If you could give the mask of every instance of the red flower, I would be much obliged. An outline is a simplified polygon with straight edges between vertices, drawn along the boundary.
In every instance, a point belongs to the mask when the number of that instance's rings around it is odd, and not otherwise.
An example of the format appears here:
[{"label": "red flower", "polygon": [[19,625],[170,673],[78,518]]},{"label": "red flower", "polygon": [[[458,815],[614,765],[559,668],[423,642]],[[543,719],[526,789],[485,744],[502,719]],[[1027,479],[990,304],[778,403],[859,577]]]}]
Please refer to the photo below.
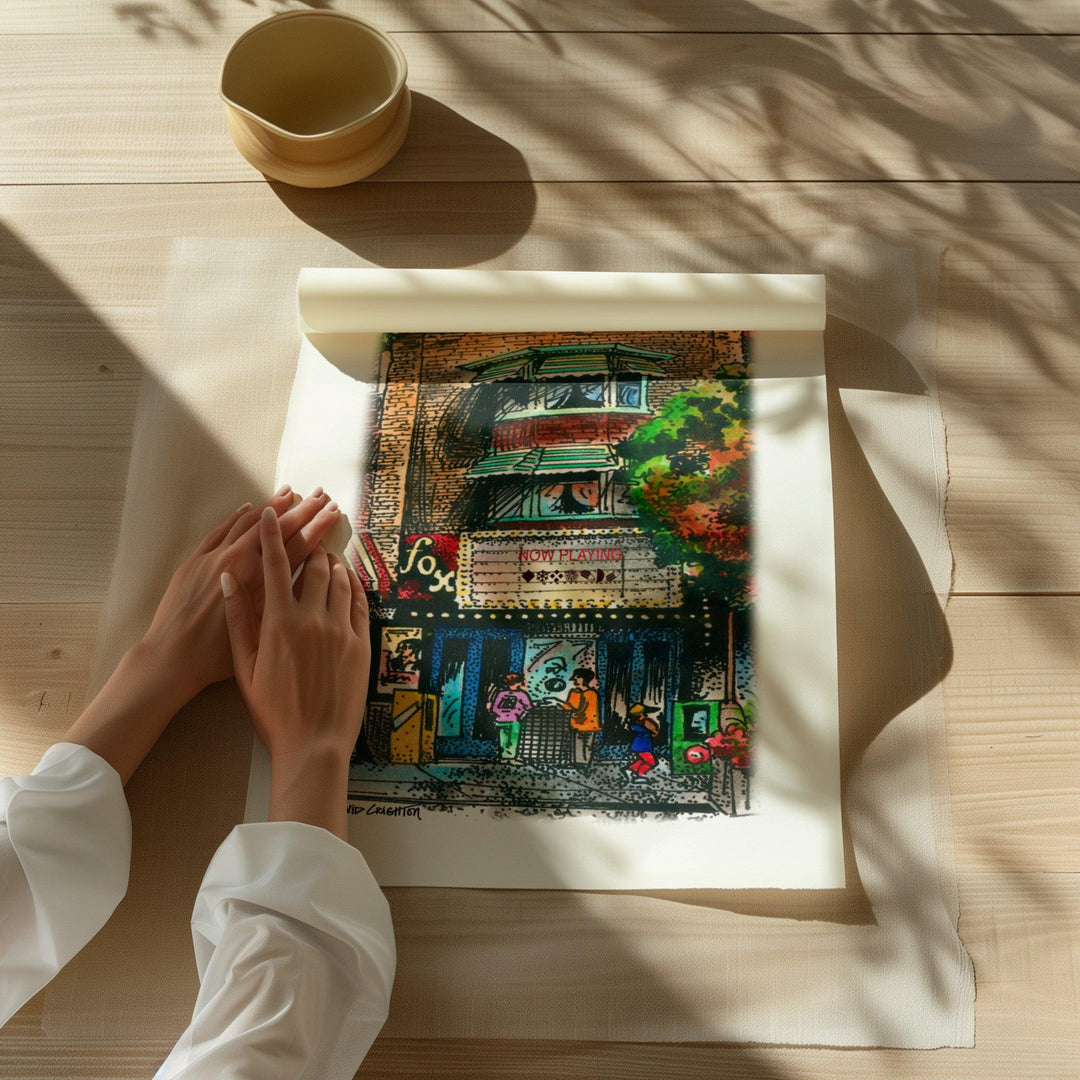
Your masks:
[{"label": "red flower", "polygon": [[740,729],[721,733],[716,733],[707,740],[707,745],[712,752],[713,756],[726,760],[730,760],[748,753],[749,741],[745,732]]},{"label": "red flower", "polygon": [[732,758],[731,763],[732,767],[737,769],[744,770],[751,768],[753,755],[751,750],[748,745],[744,752]]},{"label": "red flower", "polygon": [[684,753],[685,760],[692,765],[702,764],[710,760],[710,751],[708,747],[703,745],[698,744],[687,748]]}]

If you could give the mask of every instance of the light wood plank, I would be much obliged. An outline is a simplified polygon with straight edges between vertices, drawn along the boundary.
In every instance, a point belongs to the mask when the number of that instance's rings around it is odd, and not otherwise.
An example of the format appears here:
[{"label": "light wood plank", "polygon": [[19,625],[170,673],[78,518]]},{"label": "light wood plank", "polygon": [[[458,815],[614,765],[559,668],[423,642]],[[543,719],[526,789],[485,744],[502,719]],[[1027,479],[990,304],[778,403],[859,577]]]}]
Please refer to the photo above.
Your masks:
[{"label": "light wood plank", "polygon": [[0,740],[0,775],[20,775],[30,772],[49,745],[61,739],[82,708],[101,606],[97,604],[72,604],[61,605],[32,605],[0,604]]},{"label": "light wood plank", "polygon": [[962,871],[991,872],[1009,867],[1025,872],[1080,872],[1080,597],[952,597],[946,615],[953,651],[951,667],[943,683],[957,860]]},{"label": "light wood plank", "polygon": [[947,0],[907,0],[902,4],[837,3],[833,0],[732,0],[714,4],[697,0],[654,0],[636,5],[614,0],[567,3],[563,0],[533,0],[527,5],[508,0],[436,0],[333,0],[333,4],[291,0],[247,0],[241,5],[222,0],[160,0],[154,3],[89,4],[78,0],[14,0],[0,29],[0,33],[127,33],[152,39],[173,38],[195,48],[220,35],[234,36],[255,22],[283,10],[325,6],[355,14],[390,31],[673,31],[756,32],[1067,33],[1080,31],[1080,14],[1070,0],[989,0],[977,3],[958,3]]},{"label": "light wood plank", "polygon": [[[1080,103],[1074,90],[1080,40],[1071,37],[997,36],[750,35],[729,37],[687,34],[437,34],[401,35],[416,96],[414,125],[400,154],[380,174],[381,180],[760,180],[961,179],[984,180],[1072,180],[1080,169]],[[0,36],[0,183],[257,180],[229,142],[215,85],[226,42],[217,38],[198,50],[173,40],[69,35]]]},{"label": "light wood plank", "polygon": [[[4,499],[0,521],[0,558],[4,559],[3,585],[0,591],[0,603],[97,603],[104,600],[116,547],[123,500],[122,488],[114,499]],[[31,461],[31,471],[42,472],[63,468],[64,456],[45,451]],[[126,454],[107,463],[109,473],[122,484],[127,460]]]},{"label": "light wood plank", "polygon": [[[721,1076],[738,1080],[924,1080],[1017,1080],[1060,1080],[1071,1075],[1080,1050],[1080,1030],[1074,1021],[1080,1004],[1076,972],[1080,966],[1080,876],[1065,874],[966,874],[961,881],[962,928],[977,969],[977,1047],[967,1050],[908,1051],[657,1044],[592,1044],[552,1041],[442,1040],[378,1039],[358,1073],[358,1080],[421,1080],[436,1075],[442,1080],[540,1080],[585,1075],[596,1080],[650,1080],[656,1076],[708,1080]],[[169,1044],[148,1030],[145,1041],[119,1043],[47,1038],[20,1020],[0,1032],[0,1052],[7,1067],[24,1080],[86,1080],[104,1075],[119,1078],[148,1076],[167,1053]]]},{"label": "light wood plank", "polygon": [[[327,236],[337,245],[340,264],[599,269],[826,272],[833,308],[858,313],[871,333],[843,341],[870,349],[879,298],[888,295],[895,269],[873,255],[875,244],[905,234],[941,245],[936,371],[948,429],[951,476],[947,511],[959,591],[1080,592],[1080,353],[1074,329],[1080,310],[1080,185],[981,188],[976,185],[567,185],[375,184],[321,193],[258,185],[0,188],[0,253],[10,286],[0,291],[1,374],[20,383],[25,406],[40,417],[55,409],[79,422],[97,380],[110,380],[116,396],[103,413],[99,463],[112,474],[92,472],[56,425],[40,431],[2,467],[17,484],[0,489],[0,530],[4,530],[5,492],[21,500],[0,553],[0,598],[63,601],[72,583],[81,583],[78,599],[101,599],[117,534],[120,503],[95,508],[90,523],[68,516],[79,497],[119,500],[124,477],[122,417],[133,415],[136,377],[157,333],[157,303],[174,237],[276,237],[312,251],[309,261],[325,263]],[[856,268],[814,246],[827,231],[846,229],[864,238],[867,258]],[[49,577],[30,569],[35,546],[53,536]],[[18,576],[17,593],[2,584]],[[175,347],[186,347],[179,327]]]}]

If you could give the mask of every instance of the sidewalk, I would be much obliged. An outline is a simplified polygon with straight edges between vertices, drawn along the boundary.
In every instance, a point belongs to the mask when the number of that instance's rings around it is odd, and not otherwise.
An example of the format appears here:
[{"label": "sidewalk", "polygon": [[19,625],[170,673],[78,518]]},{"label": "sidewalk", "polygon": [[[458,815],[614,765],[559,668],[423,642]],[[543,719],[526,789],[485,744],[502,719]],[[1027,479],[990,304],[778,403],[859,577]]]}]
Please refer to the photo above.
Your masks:
[{"label": "sidewalk", "polygon": [[716,813],[720,809],[707,793],[707,776],[673,776],[668,763],[661,762],[649,773],[647,785],[629,783],[623,761],[599,761],[587,767],[525,764],[516,766],[499,763],[444,762],[421,765],[357,763],[350,771],[349,799],[407,803],[446,808],[476,806],[574,811],[591,810],[678,813]]}]

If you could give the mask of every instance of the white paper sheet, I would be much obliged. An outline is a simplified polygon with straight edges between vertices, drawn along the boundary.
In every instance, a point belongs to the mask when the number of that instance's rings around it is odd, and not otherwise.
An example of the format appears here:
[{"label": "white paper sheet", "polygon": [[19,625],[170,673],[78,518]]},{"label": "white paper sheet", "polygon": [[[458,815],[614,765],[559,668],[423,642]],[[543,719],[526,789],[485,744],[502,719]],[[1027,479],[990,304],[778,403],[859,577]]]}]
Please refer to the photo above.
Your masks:
[{"label": "white paper sheet", "polygon": [[[832,505],[823,355],[824,280],[814,276],[570,274],[306,269],[300,276],[301,351],[278,463],[278,478],[301,489],[322,482],[346,508],[358,506],[364,474],[372,464],[369,419],[386,388],[380,353],[381,332],[434,334],[449,328],[472,332],[701,329],[753,331],[752,409],[755,438],[752,504],[756,590],[751,630],[757,699],[756,754],[751,812],[734,797],[724,813],[552,812],[550,807],[497,811],[477,805],[435,806],[399,787],[394,798],[371,797],[371,787],[351,790],[351,833],[382,885],[596,889],[725,887],[838,888],[844,884],[839,791]],[[265,798],[266,762],[257,748],[249,798],[248,817],[258,817]],[[688,627],[681,649],[701,648],[702,627]],[[499,614],[518,625],[519,613]]]}]

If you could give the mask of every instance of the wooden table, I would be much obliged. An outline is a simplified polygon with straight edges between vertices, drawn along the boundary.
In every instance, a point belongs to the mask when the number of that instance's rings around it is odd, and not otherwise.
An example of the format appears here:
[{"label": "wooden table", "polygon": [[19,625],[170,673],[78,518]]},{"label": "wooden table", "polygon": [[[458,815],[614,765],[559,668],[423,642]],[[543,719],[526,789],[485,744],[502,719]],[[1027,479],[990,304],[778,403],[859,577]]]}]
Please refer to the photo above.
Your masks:
[{"label": "wooden table", "polygon": [[[859,1077],[1067,1078],[1080,1060],[1080,672],[1080,349],[1076,333],[1080,276],[1079,8],[1073,0],[917,0],[894,4],[831,0],[534,0],[339,0],[306,6],[350,9],[394,32],[408,56],[417,105],[407,147],[381,174],[359,188],[316,194],[266,184],[231,148],[216,97],[216,74],[227,45],[243,28],[287,5],[261,0],[156,0],[152,3],[8,0],[0,25],[0,619],[0,772],[26,771],[79,711],[116,542],[142,354],[151,345],[169,245],[175,236],[329,238],[382,266],[530,265],[613,270],[605,253],[631,242],[637,269],[770,269],[731,265],[735,243],[758,237],[765,256],[797,257],[802,232],[829,222],[870,232],[913,234],[942,244],[936,365],[946,416],[951,474],[947,516],[957,565],[947,616],[954,653],[945,688],[961,892],[961,933],[975,961],[978,984],[976,1049],[929,1052],[379,1040],[359,1074],[369,1077]],[[32,1001],[0,1036],[0,1076],[150,1076],[165,1050],[152,1029],[140,1045],[87,1046],[46,1038]]]}]

